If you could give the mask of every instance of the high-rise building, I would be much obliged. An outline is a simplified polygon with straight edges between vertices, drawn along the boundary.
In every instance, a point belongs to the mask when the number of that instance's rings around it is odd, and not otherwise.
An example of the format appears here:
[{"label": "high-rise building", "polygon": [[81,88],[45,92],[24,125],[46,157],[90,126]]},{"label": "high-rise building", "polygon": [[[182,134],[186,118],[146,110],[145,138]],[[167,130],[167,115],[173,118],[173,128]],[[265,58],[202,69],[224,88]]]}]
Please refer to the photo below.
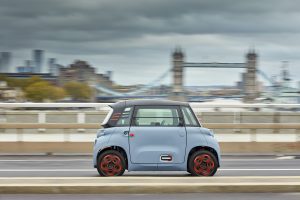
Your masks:
[{"label": "high-rise building", "polygon": [[42,50],[33,50],[33,56],[34,72],[37,73],[42,73],[43,69],[42,70],[43,64],[43,57],[44,51]]},{"label": "high-rise building", "polygon": [[32,60],[25,60],[24,62],[24,66],[27,67],[32,67]]},{"label": "high-rise building", "polygon": [[1,52],[1,57],[0,72],[4,73],[11,72],[11,61],[12,53],[10,52]]},{"label": "high-rise building", "polygon": [[113,72],[109,70],[109,71],[106,72],[106,75],[108,79],[112,80],[112,76]]},{"label": "high-rise building", "polygon": [[2,55],[0,53],[0,74],[2,71]]},{"label": "high-rise building", "polygon": [[48,61],[49,73],[54,76],[58,76],[58,65],[56,63],[56,59],[54,58],[50,58]]}]

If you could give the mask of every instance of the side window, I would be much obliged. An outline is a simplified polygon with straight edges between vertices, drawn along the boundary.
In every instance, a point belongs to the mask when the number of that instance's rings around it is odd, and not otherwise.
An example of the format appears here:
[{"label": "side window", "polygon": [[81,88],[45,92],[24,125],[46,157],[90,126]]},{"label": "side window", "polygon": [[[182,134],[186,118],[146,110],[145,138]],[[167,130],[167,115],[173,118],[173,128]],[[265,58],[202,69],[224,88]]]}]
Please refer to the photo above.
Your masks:
[{"label": "side window", "polygon": [[133,124],[136,126],[179,126],[179,116],[177,107],[173,106],[165,107],[148,107],[144,106],[146,107],[141,107],[137,108],[135,116],[133,120]]},{"label": "side window", "polygon": [[188,107],[182,107],[182,109],[181,107],[182,111],[186,127],[187,126],[199,126],[198,123],[197,119],[196,119],[194,114],[193,114],[191,109]]},{"label": "side window", "polygon": [[116,124],[116,126],[129,126],[130,122],[130,117],[133,109],[132,107],[129,107],[125,108],[121,115]]}]

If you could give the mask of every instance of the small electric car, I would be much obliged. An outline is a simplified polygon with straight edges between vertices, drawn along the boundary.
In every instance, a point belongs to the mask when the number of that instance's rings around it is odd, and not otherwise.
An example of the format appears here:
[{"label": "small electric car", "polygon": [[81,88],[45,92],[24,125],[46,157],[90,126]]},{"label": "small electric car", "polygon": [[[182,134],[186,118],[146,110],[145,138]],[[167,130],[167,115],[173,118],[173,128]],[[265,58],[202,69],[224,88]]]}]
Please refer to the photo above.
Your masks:
[{"label": "small electric car", "polygon": [[101,176],[121,176],[127,168],[128,171],[186,171],[196,176],[213,176],[220,165],[220,149],[212,131],[201,126],[189,104],[181,102],[156,100],[134,100],[132,101],[123,101],[110,105],[111,109],[102,123],[103,128],[98,131],[95,141],[93,153],[93,160],[94,166],[98,171]]}]

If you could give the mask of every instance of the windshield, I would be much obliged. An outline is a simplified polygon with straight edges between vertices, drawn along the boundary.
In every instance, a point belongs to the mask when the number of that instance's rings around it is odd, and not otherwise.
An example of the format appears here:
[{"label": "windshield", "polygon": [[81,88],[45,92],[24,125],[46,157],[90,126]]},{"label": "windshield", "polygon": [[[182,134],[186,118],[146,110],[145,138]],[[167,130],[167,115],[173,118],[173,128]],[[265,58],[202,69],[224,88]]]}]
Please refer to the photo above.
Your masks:
[{"label": "windshield", "polygon": [[109,108],[109,112],[108,113],[101,124],[103,126],[107,124],[113,112],[113,110],[110,106]]}]

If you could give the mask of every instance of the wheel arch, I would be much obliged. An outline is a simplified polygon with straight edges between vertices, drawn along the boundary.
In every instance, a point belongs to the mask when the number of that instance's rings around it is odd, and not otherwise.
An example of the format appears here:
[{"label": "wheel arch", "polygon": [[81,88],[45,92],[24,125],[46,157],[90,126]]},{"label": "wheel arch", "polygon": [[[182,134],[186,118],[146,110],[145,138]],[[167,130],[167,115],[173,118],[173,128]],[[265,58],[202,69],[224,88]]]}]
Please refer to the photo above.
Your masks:
[{"label": "wheel arch", "polygon": [[189,160],[192,154],[197,151],[202,150],[206,150],[212,153],[216,158],[218,163],[218,167],[220,167],[220,163],[219,158],[217,151],[213,148],[208,146],[196,146],[191,149],[190,150],[187,159],[188,157],[187,162],[187,169],[188,167]]},{"label": "wheel arch", "polygon": [[109,146],[107,147],[106,147],[100,150],[97,155],[97,159],[98,161],[98,157],[103,153],[109,150],[115,150],[122,154],[124,157],[126,164],[126,169],[128,169],[128,157],[126,152],[125,149],[119,146]]}]

